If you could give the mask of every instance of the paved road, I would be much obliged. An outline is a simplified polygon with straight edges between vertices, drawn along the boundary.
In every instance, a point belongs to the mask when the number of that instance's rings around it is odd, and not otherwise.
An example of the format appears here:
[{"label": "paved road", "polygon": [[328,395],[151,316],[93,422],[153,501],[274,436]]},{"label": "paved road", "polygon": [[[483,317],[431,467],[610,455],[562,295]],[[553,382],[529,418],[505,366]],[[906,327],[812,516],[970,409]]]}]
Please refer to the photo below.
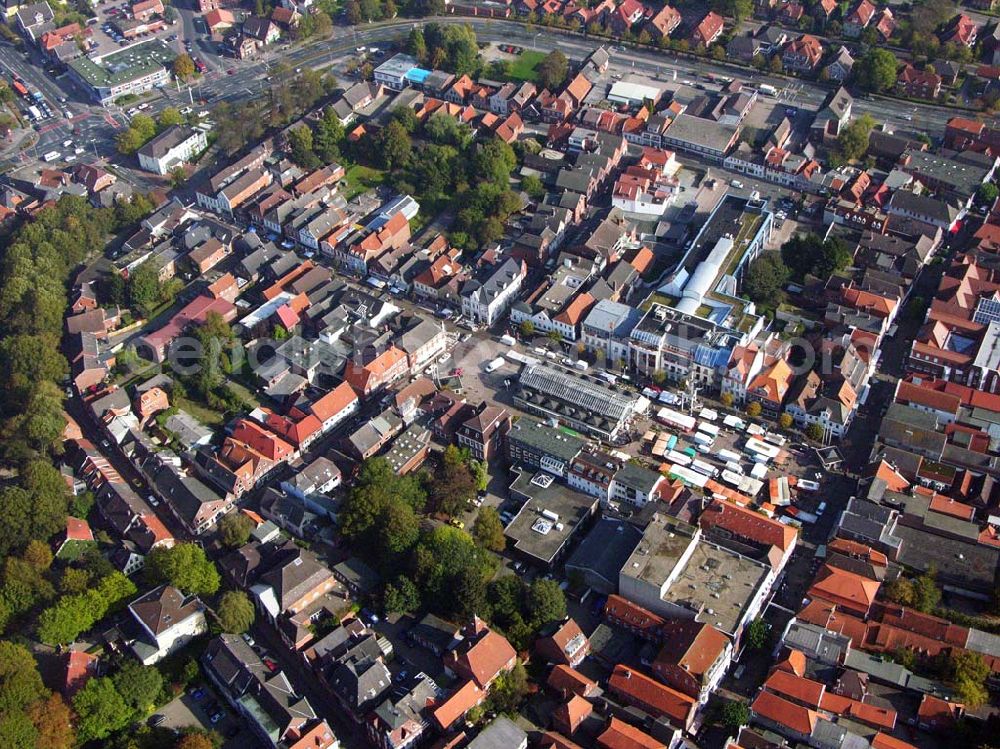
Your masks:
[{"label": "paved road", "polygon": [[[267,88],[270,68],[278,59],[293,67],[328,68],[340,70],[359,44],[379,44],[403,36],[416,22],[407,19],[359,27],[337,27],[330,38],[304,46],[271,48],[262,59],[241,62],[218,58],[213,46],[195,25],[196,13],[187,2],[177,9],[181,21],[176,27],[178,52],[182,50],[184,39],[194,40],[194,54],[204,60],[210,71],[195,84],[193,92],[166,88],[153,95],[151,112],[155,113],[166,106],[181,105],[196,97],[213,104],[221,100],[243,101]],[[34,155],[41,155],[72,136],[91,149],[104,154],[113,150],[113,135],[127,120],[118,108],[105,109],[94,104],[65,75],[54,81],[39,68],[40,59],[30,60],[6,42],[0,42],[0,70],[15,71],[43,93],[55,113],[70,109],[72,121],[59,116],[42,128]],[[633,69],[669,80],[697,80],[709,73],[750,78],[756,84],[767,83],[781,90],[780,99],[796,106],[817,109],[829,90],[819,84],[760,74],[716,61],[678,57],[668,53],[612,47],[613,64],[620,73]],[[469,23],[482,41],[515,43],[528,48],[561,49],[574,59],[581,59],[604,40],[592,40],[556,30],[529,31],[524,25],[502,20],[451,16],[432,20],[443,23]],[[855,107],[857,114],[868,113],[898,130],[938,133],[955,110],[878,98],[858,100]],[[69,99],[69,105],[60,103],[61,97]]]}]

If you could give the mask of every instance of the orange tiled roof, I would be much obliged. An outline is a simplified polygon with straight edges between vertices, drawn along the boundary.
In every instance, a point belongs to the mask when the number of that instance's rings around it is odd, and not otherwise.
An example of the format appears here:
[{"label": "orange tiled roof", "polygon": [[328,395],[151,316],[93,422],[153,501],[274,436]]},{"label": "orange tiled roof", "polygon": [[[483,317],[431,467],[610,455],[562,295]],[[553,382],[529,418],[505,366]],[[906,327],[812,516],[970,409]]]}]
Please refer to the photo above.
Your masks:
[{"label": "orange tiled roof", "polygon": [[775,723],[786,727],[799,734],[809,736],[815,728],[819,715],[814,711],[793,703],[767,691],[762,691],[751,705],[752,712]]}]

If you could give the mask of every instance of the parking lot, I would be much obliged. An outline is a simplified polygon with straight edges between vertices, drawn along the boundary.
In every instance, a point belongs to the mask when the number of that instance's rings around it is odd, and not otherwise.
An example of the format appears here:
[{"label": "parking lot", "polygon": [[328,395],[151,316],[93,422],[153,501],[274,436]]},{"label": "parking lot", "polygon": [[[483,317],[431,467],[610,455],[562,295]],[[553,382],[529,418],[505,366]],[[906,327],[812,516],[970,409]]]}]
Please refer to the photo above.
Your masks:
[{"label": "parking lot", "polygon": [[[150,722],[164,728],[177,729],[196,727],[211,731],[215,731],[224,738],[223,747],[247,749],[255,749],[262,746],[259,740],[247,729],[225,701],[209,685],[202,685],[186,692],[161,708],[156,715],[163,716],[162,723],[154,716]],[[213,723],[212,716],[221,713],[220,717]]]},{"label": "parking lot", "polygon": [[[90,47],[89,54],[106,55],[136,43],[149,40],[155,37],[171,37],[176,40],[175,28],[176,20],[167,23],[159,18],[136,22],[132,19],[129,10],[131,6],[128,2],[116,3],[106,0],[96,0],[93,6],[97,21],[90,26],[92,34],[88,43]],[[122,31],[134,26],[134,35],[125,36]]]}]

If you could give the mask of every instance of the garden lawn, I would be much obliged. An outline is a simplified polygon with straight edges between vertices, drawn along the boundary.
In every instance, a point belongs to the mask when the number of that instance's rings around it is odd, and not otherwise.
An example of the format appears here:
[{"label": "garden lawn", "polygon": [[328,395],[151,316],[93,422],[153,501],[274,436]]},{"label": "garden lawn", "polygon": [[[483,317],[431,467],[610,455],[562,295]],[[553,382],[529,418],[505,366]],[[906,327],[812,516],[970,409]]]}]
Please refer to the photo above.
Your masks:
[{"label": "garden lawn", "polygon": [[545,58],[546,53],[532,50],[526,50],[510,63],[509,71],[507,77],[512,80],[537,82],[537,67],[541,61]]},{"label": "garden lawn", "polygon": [[356,164],[347,169],[343,180],[344,184],[343,193],[347,201],[381,184],[384,178],[384,172],[367,166]]}]

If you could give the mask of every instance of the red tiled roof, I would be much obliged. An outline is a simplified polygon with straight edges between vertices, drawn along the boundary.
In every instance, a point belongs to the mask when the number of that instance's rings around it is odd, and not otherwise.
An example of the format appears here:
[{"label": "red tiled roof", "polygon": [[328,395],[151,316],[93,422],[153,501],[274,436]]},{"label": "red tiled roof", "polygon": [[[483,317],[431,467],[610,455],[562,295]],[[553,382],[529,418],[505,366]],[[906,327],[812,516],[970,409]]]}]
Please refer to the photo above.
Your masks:
[{"label": "red tiled roof", "polygon": [[86,520],[68,516],[66,519],[66,541],[94,541],[94,536],[90,527]]},{"label": "red tiled roof", "polygon": [[891,708],[885,708],[855,700],[851,698],[832,693],[825,693],[819,706],[824,710],[843,717],[849,717],[877,728],[893,730],[896,724],[897,712]]},{"label": "red tiled roof", "polygon": [[797,533],[795,529],[767,517],[759,513],[728,502],[716,500],[705,510],[699,520],[702,529],[721,528],[742,537],[762,544],[776,546],[783,551],[787,551],[796,541]]},{"label": "red tiled roof", "polygon": [[94,674],[98,660],[97,657],[80,650],[70,650],[65,657],[65,677],[63,683],[65,692],[74,692],[83,686],[88,679]]},{"label": "red tiled roof", "polygon": [[842,569],[824,565],[820,570],[808,592],[809,596],[823,599],[839,605],[843,605],[853,610],[866,613],[874,601],[880,587],[880,583]]},{"label": "red tiled roof", "polygon": [[433,711],[433,718],[441,730],[446,730],[450,727],[470,710],[484,700],[487,695],[475,683],[470,680],[466,682]]},{"label": "red tiled roof", "polygon": [[323,720],[295,741],[289,745],[288,749],[332,749],[339,745],[339,741],[327,722]]},{"label": "red tiled roof", "polygon": [[758,716],[769,720],[776,724],[784,726],[801,735],[811,736],[819,715],[814,711],[793,703],[767,691],[762,691],[751,705],[752,712]]},{"label": "red tiled roof", "polygon": [[696,702],[693,698],[658,682],[634,669],[617,664],[608,684],[611,691],[628,700],[657,717],[666,715],[678,728],[686,728],[692,717]]},{"label": "red tiled roof", "polygon": [[250,420],[243,418],[238,421],[233,431],[232,438],[247,445],[254,450],[272,461],[279,462],[289,457],[294,451],[293,447],[276,435],[266,430]]},{"label": "red tiled roof", "polygon": [[902,740],[886,734],[879,732],[871,739],[871,745],[872,749],[918,749],[915,745],[909,743]]},{"label": "red tiled roof", "polygon": [[608,596],[604,609],[604,617],[619,621],[641,631],[649,632],[651,637],[659,638],[660,629],[664,623],[664,619],[636,604],[618,595],[613,594]]},{"label": "red tiled roof", "polygon": [[552,669],[546,682],[549,687],[563,694],[572,693],[587,697],[594,689],[597,684],[568,665],[559,664]]},{"label": "red tiled roof", "polygon": [[618,719],[613,717],[605,731],[596,739],[597,744],[604,749],[666,749],[664,744],[636,728]]},{"label": "red tiled roof", "polygon": [[764,689],[783,697],[802,703],[812,708],[819,708],[825,691],[825,685],[821,683],[781,670],[775,670],[764,683]]},{"label": "red tiled roof", "polygon": [[358,400],[357,396],[352,387],[347,382],[342,382],[335,388],[313,403],[310,407],[311,411],[322,423],[338,414]]},{"label": "red tiled roof", "polygon": [[461,653],[454,653],[454,658],[475,680],[480,687],[486,687],[507,665],[511,661],[516,658],[516,652],[504,636],[492,630],[488,630],[467,650]]}]

